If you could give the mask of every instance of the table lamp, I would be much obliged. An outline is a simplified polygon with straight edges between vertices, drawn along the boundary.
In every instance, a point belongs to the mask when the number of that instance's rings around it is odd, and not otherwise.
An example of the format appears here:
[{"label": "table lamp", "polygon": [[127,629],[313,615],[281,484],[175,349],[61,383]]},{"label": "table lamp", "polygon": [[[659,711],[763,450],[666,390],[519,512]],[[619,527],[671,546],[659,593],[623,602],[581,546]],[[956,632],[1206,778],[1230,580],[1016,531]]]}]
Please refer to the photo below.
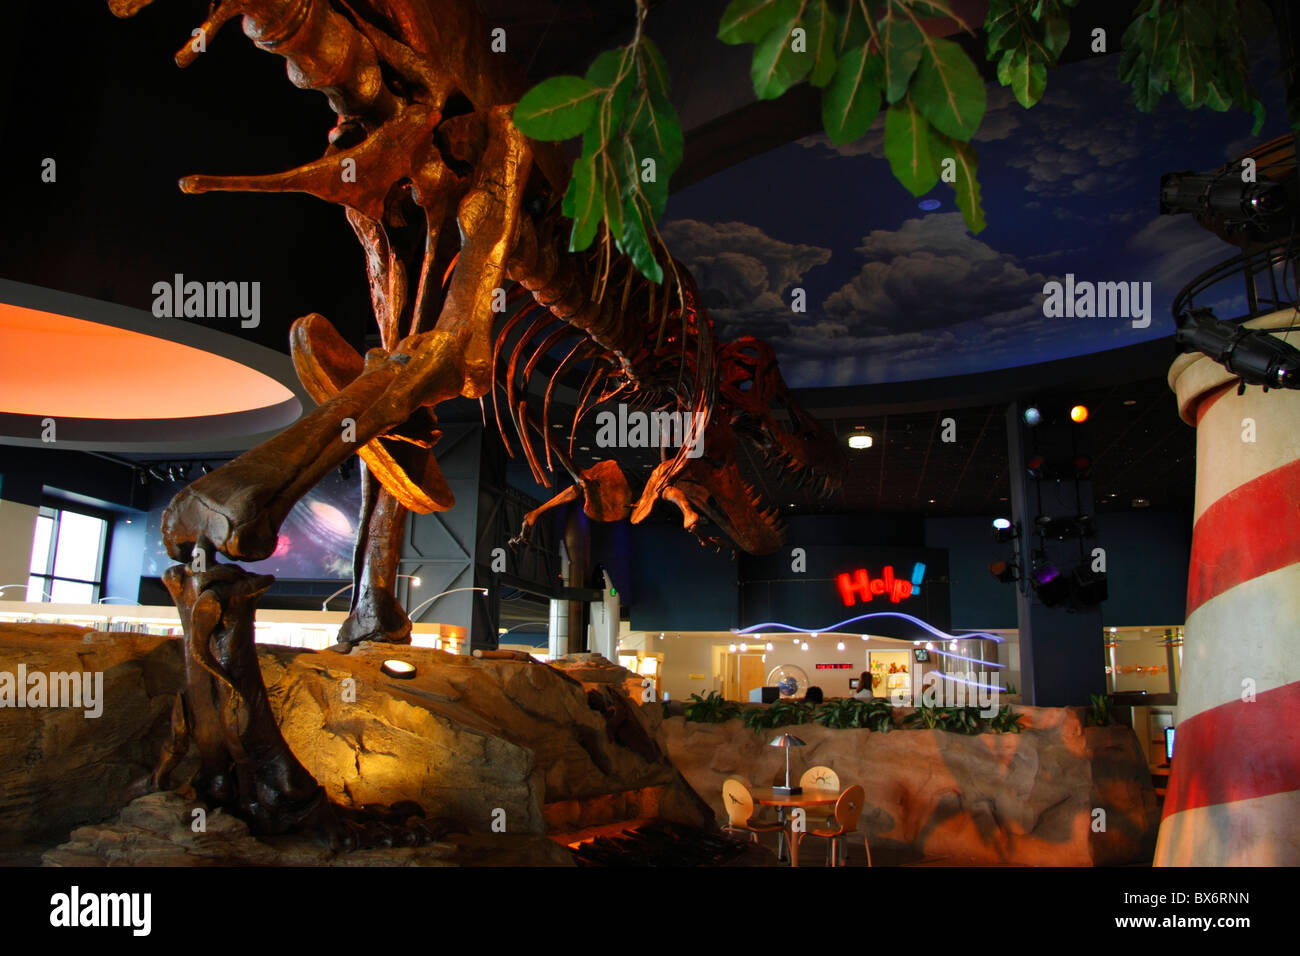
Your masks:
[{"label": "table lamp", "polygon": [[769,746],[785,749],[785,785],[772,787],[774,794],[788,796],[802,793],[802,787],[791,785],[790,770],[790,748],[806,746],[805,741],[788,733],[785,733],[769,742]]}]

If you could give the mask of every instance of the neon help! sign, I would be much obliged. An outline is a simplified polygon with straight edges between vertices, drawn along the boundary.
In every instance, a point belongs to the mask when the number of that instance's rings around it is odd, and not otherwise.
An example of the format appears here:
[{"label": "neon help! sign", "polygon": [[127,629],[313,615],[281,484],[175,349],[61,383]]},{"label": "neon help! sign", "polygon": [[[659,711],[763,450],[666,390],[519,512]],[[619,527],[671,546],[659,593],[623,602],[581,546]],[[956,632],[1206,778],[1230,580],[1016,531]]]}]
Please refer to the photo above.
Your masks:
[{"label": "neon help! sign", "polygon": [[918,562],[914,566],[910,580],[906,578],[896,577],[892,565],[884,566],[881,577],[873,579],[865,568],[851,573],[847,572],[837,575],[836,584],[841,598],[845,606],[853,606],[859,596],[864,603],[872,601],[874,596],[887,596],[891,602],[896,604],[906,598],[918,595],[925,570],[925,564]]}]

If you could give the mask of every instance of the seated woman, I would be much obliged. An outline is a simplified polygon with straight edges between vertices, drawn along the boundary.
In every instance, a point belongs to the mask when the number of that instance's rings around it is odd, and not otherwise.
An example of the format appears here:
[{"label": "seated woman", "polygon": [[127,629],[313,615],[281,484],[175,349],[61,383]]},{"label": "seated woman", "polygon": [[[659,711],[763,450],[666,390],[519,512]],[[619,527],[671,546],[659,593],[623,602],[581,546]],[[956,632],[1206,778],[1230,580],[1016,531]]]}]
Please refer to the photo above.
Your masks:
[{"label": "seated woman", "polygon": [[870,672],[865,671],[860,674],[858,690],[854,695],[854,699],[862,701],[868,701],[874,698],[874,694]]},{"label": "seated woman", "polygon": [[808,688],[803,701],[814,704],[821,704],[824,700],[823,690],[818,686],[813,685]]}]

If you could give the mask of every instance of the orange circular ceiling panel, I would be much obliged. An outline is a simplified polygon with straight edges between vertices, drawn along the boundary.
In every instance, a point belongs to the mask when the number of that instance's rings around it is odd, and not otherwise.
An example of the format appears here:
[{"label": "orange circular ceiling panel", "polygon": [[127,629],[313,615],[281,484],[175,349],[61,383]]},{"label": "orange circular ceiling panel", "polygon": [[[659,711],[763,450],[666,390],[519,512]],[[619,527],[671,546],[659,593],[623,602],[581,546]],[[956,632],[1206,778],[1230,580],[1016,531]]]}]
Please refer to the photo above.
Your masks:
[{"label": "orange circular ceiling panel", "polygon": [[277,406],[295,397],[287,387],[265,373],[223,356],[149,334],[26,307],[0,302],[0,412],[56,418],[130,420],[174,419],[233,414]]}]

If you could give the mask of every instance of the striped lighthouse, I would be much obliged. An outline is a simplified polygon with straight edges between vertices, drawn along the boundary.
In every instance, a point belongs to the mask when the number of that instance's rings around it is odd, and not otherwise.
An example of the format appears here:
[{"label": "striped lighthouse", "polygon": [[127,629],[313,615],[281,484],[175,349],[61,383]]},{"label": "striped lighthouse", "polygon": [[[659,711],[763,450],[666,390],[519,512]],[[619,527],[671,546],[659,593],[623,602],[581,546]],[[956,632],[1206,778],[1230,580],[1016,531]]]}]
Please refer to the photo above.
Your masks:
[{"label": "striped lighthouse", "polygon": [[[1268,391],[1253,386],[1238,396],[1236,378],[1208,357],[1195,353],[1178,357],[1168,374],[1183,420],[1197,427],[1197,472],[1183,667],[1178,699],[1175,751],[1155,856],[1156,866],[1300,865],[1300,391]],[[1286,310],[1249,321],[1248,327],[1278,329],[1294,324],[1294,312]]]}]

